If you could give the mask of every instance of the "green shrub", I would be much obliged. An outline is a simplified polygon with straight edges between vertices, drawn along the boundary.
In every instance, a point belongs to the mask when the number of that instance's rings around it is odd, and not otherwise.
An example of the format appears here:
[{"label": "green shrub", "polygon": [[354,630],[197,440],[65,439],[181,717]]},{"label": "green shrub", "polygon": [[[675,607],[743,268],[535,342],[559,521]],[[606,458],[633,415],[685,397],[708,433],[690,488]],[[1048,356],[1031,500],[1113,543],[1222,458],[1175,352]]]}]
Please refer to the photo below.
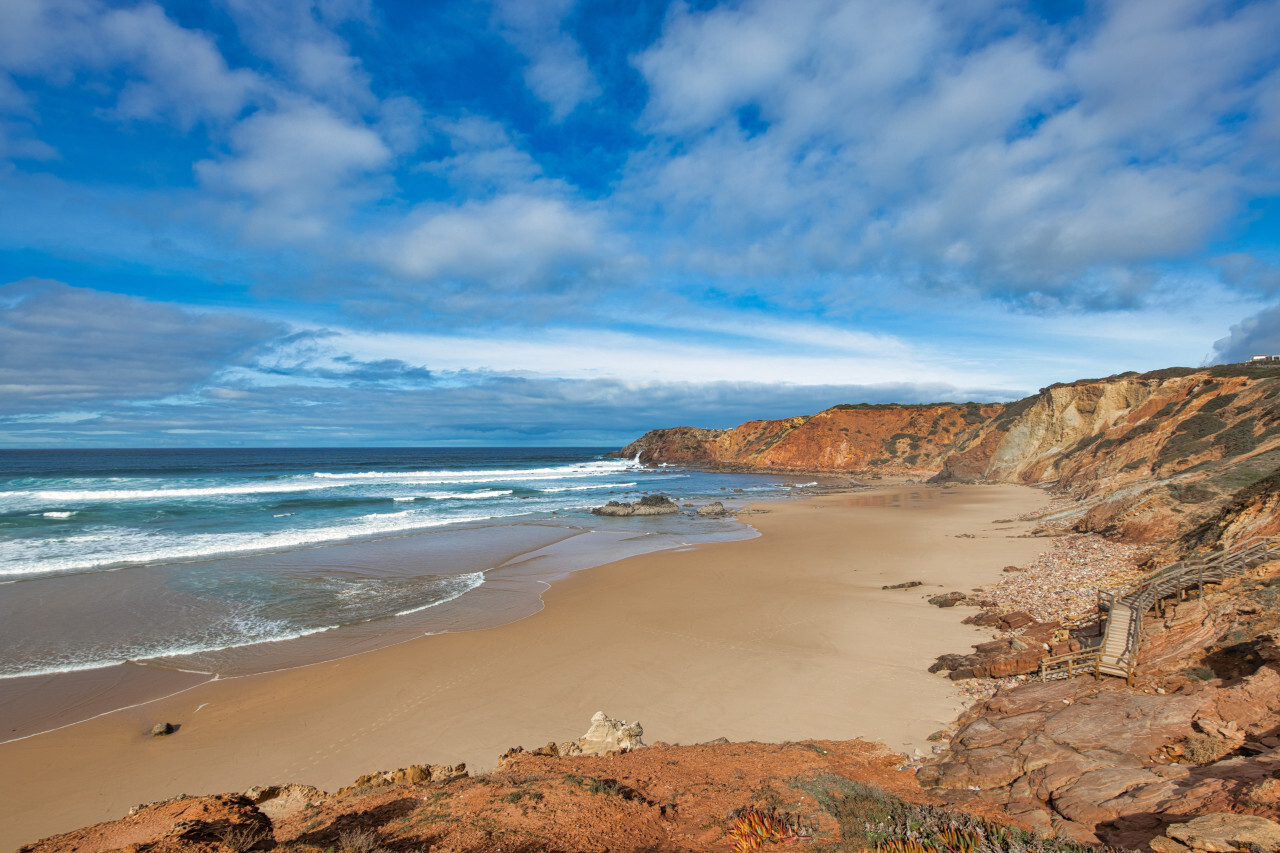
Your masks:
[{"label": "green shrub", "polygon": [[1139,379],[1162,381],[1175,378],[1181,378],[1199,372],[1199,369],[1186,367],[1171,367],[1148,372],[1140,375]]},{"label": "green shrub", "polygon": [[1231,393],[1229,394],[1224,394],[1209,401],[1205,405],[1201,407],[1200,411],[1210,413],[1218,411],[1231,405],[1238,398],[1238,393]]},{"label": "green shrub", "polygon": [[1209,445],[1207,438],[1228,427],[1224,421],[1210,413],[1199,412],[1184,420],[1161,449],[1157,459],[1157,465],[1166,465],[1208,449]]},{"label": "green shrub", "polygon": [[908,803],[882,790],[834,774],[818,773],[790,780],[789,784],[809,794],[821,809],[833,817],[840,824],[842,840],[826,849],[844,851],[876,850],[880,853],[949,853],[953,851],[976,853],[1101,853],[1115,848],[1087,846],[1053,838],[1043,838],[1015,827],[987,822],[971,815],[936,806]]}]

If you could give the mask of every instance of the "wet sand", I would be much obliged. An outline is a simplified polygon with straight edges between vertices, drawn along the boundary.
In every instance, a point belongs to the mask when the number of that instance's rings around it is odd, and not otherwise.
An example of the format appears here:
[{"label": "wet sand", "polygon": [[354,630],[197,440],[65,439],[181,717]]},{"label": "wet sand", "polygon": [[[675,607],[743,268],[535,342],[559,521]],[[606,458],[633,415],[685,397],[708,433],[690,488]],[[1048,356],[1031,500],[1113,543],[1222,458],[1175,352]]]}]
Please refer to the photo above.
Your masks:
[{"label": "wet sand", "polygon": [[[1018,537],[1029,525],[1004,521],[1048,502],[1039,490],[1009,486],[937,488],[895,487],[763,505],[743,518],[761,532],[759,539],[708,544],[634,557],[567,576],[544,593],[545,609],[510,624],[469,632],[423,637],[337,661],[198,684],[174,695],[0,747],[0,849],[124,814],[131,805],[178,795],[243,790],[255,784],[298,782],[332,790],[367,772],[419,763],[458,763],[485,771],[512,745],[532,747],[581,735],[595,710],[643,723],[646,740],[691,743],[710,740],[878,739],[909,754],[961,707],[953,683],[925,671],[935,656],[986,639],[988,634],[959,623],[970,610],[931,608],[926,596],[996,581],[1004,564],[1027,562],[1046,549],[1045,541]],[[173,736],[152,739],[146,733],[159,720],[181,726]],[[915,580],[926,585],[909,590],[882,590],[881,586]]]}]

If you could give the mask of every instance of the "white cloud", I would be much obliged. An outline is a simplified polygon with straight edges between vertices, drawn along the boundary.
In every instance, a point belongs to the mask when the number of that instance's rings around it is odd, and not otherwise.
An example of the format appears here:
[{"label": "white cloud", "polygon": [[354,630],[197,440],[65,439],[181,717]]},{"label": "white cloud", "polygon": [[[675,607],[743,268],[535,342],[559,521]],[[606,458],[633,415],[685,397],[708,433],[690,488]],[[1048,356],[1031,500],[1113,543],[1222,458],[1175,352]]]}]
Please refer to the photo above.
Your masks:
[{"label": "white cloud", "polygon": [[367,2],[313,2],[309,0],[222,0],[239,26],[241,38],[259,55],[273,62],[286,83],[297,93],[302,93],[339,109],[370,109],[377,102],[370,88],[371,76],[358,58],[352,55],[346,42],[333,31],[333,27],[349,22],[370,23],[372,15]]},{"label": "white cloud", "polygon": [[650,148],[632,159],[625,192],[654,206],[679,227],[668,248],[673,262],[720,275],[786,275],[798,280],[820,270],[891,273],[929,281],[956,275],[984,290],[1070,300],[1079,278],[1129,268],[1156,261],[1193,256],[1240,212],[1243,194],[1280,184],[1280,168],[1259,143],[1275,123],[1278,54],[1270,35],[1280,30],[1280,3],[1226,4],[1213,0],[1107,3],[1085,21],[1078,40],[1065,41],[1012,9],[998,10],[998,26],[983,27],[982,16],[997,10],[941,8],[931,2],[752,1],[695,12],[675,6],[658,41],[634,59],[652,94],[641,125],[654,136]]},{"label": "white cloud", "polygon": [[573,7],[575,0],[496,0],[495,15],[502,33],[529,61],[524,77],[530,91],[550,107],[553,121],[561,122],[580,105],[596,99],[601,93],[600,86],[589,66],[579,44],[563,30],[563,22]]},{"label": "white cloud", "polygon": [[234,118],[263,84],[257,75],[245,70],[230,70],[221,54],[207,35],[177,26],[159,6],[147,4],[128,9],[113,10],[105,14],[95,29],[122,57],[126,57],[141,73],[141,78],[127,83],[120,95],[117,111],[124,118],[153,119],[172,112],[182,127],[188,127],[204,116],[225,120]]},{"label": "white cloud", "polygon": [[230,120],[263,88],[263,83],[252,71],[230,69],[209,35],[178,26],[156,3],[143,3],[129,8],[113,9],[95,0],[13,0],[0,5],[0,67],[21,74],[39,74],[57,85],[68,85],[83,68],[98,71],[121,66],[127,73],[114,113],[124,119],[156,119],[174,117],[183,128],[203,119]]},{"label": "white cloud", "polygon": [[248,237],[270,240],[312,240],[328,234],[330,224],[344,213],[350,204],[371,197],[375,191],[368,184],[369,176],[388,166],[393,154],[379,136],[363,124],[345,120],[323,106],[312,103],[294,103],[273,112],[260,112],[239,123],[230,134],[234,156],[198,162],[195,168],[205,186],[218,191],[248,197],[252,205],[242,225]]},{"label": "white cloud", "polygon": [[929,382],[972,389],[999,385],[998,374],[984,368],[937,362],[926,350],[886,338],[889,345],[877,351],[863,336],[842,334],[834,329],[821,330],[826,340],[813,340],[814,327],[807,330],[811,339],[788,339],[789,333],[805,327],[781,325],[751,336],[745,328],[736,329],[746,337],[727,343],[672,340],[670,336],[562,328],[520,333],[453,335],[377,334],[345,331],[325,344],[364,362],[395,358],[440,371],[476,371],[573,379],[608,379],[626,382],[737,382],[748,376],[752,382],[819,385],[905,383],[926,375]]},{"label": "white cloud", "polygon": [[402,274],[415,279],[458,279],[483,282],[485,287],[499,290],[546,284],[554,279],[578,278],[594,259],[609,255],[614,242],[600,213],[576,207],[560,199],[510,193],[486,202],[468,202],[456,207],[428,207],[413,214],[405,232],[384,243],[384,257]]},{"label": "white cloud", "polygon": [[[455,185],[468,187],[471,191],[504,190],[517,189],[536,181],[550,187],[550,182],[544,181],[541,167],[531,155],[517,146],[503,124],[482,116],[465,115],[455,119],[437,119],[432,124],[433,129],[451,142],[452,155],[418,164],[415,170],[435,174]],[[554,185],[558,191],[568,188],[558,183]]]}]

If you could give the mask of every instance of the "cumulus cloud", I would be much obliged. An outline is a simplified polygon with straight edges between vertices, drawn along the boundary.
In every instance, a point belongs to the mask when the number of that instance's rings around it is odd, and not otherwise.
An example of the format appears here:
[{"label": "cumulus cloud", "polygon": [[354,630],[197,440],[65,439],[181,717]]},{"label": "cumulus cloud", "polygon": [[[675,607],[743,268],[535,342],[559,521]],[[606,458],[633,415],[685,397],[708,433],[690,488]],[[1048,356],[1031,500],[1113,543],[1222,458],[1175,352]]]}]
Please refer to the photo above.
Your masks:
[{"label": "cumulus cloud", "polygon": [[374,192],[365,179],[388,164],[393,154],[378,134],[362,123],[346,120],[320,104],[306,102],[289,104],[276,111],[257,113],[238,124],[231,133],[233,156],[196,163],[196,172],[207,187],[246,198],[251,202],[244,225],[245,234],[253,239],[282,240],[316,239],[327,234],[329,224],[350,204],[370,198]]},{"label": "cumulus cloud", "polygon": [[193,391],[229,365],[247,362],[283,330],[274,324],[229,314],[194,314],[169,305],[153,303],[131,297],[77,288],[55,281],[28,279],[0,286],[0,407],[8,415],[62,411],[149,400]]},{"label": "cumulus cloud", "polygon": [[0,68],[20,74],[39,74],[58,85],[68,85],[82,69],[102,71],[120,66],[127,70],[113,113],[122,119],[173,119],[184,129],[205,118],[223,121],[234,118],[265,86],[254,72],[229,67],[209,35],[179,26],[155,3],[143,3],[130,8],[112,8],[95,0],[14,0],[0,6]]},{"label": "cumulus cloud", "polygon": [[317,0],[270,0],[222,0],[238,25],[241,37],[257,54],[273,62],[292,91],[341,107],[370,108],[377,101],[371,90],[371,77],[360,59],[351,54],[347,43],[334,32],[334,28],[352,22],[370,25],[373,19],[368,0]]},{"label": "cumulus cloud", "polygon": [[229,69],[222,55],[207,35],[177,26],[157,5],[142,5],[131,9],[116,9],[104,14],[95,32],[107,40],[119,57],[131,63],[139,71],[139,78],[129,81],[120,93],[117,111],[121,117],[135,119],[154,119],[172,112],[181,127],[187,128],[206,115],[223,120],[234,118],[264,85],[257,75],[244,69]]},{"label": "cumulus cloud", "polygon": [[1189,258],[1238,213],[1250,179],[1274,186],[1280,173],[1251,154],[1251,140],[1269,118],[1278,58],[1269,35],[1280,25],[1280,3],[1140,2],[1102,4],[1070,40],[1006,9],[999,27],[982,28],[983,9],[945,9],[923,0],[896,3],[753,0],[697,12],[676,6],[659,41],[635,58],[652,93],[642,121],[655,142],[632,161],[629,189],[690,229],[672,247],[688,264],[720,274],[804,274],[806,270],[882,270],[926,280],[954,273],[988,291],[1069,299],[1080,276],[1172,258]]},{"label": "cumulus cloud", "polygon": [[[611,242],[603,215],[557,198],[509,193],[486,202],[468,202],[456,207],[428,207],[413,214],[409,228],[384,246],[387,257],[401,274],[411,278],[480,281],[495,289],[514,289],[557,282],[562,286],[585,274],[596,260],[610,254]],[[579,286],[591,283],[578,280]]]},{"label": "cumulus cloud", "polygon": [[1230,363],[1247,361],[1254,354],[1280,355],[1280,306],[1273,306],[1244,319],[1238,324],[1231,327],[1229,335],[1215,342],[1214,347],[1216,354],[1215,363]]},{"label": "cumulus cloud", "polygon": [[590,68],[579,44],[563,30],[563,22],[574,6],[575,0],[498,0],[495,5],[495,14],[502,33],[529,60],[523,77],[530,91],[550,107],[553,121],[562,122],[575,108],[600,96],[601,88]]}]

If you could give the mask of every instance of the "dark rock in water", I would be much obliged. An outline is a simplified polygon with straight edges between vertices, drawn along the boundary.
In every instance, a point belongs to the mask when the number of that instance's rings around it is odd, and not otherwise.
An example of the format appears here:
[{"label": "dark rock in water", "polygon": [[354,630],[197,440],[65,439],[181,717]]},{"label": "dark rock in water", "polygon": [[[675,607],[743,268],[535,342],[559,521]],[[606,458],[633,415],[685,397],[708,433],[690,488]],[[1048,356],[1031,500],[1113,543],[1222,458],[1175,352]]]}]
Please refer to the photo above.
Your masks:
[{"label": "dark rock in water", "polygon": [[882,590],[901,589],[905,589],[912,588],[923,585],[923,582],[919,581],[909,581],[902,583],[882,586]]},{"label": "dark rock in water", "polygon": [[952,607],[968,598],[965,593],[957,591],[934,596],[928,599],[928,603],[938,607]]},{"label": "dark rock in water", "polygon": [[722,502],[717,501],[715,502],[698,507],[696,511],[697,515],[707,517],[712,517],[725,516],[727,512]]},{"label": "dark rock in water", "polygon": [[629,503],[610,501],[605,506],[593,508],[591,512],[595,515],[621,517],[677,514],[680,508],[665,495],[661,494],[649,494],[637,501]]},{"label": "dark rock in water", "polygon": [[155,724],[151,730],[150,734],[154,737],[169,735],[176,731],[176,728],[171,723],[165,722],[161,722]]}]

